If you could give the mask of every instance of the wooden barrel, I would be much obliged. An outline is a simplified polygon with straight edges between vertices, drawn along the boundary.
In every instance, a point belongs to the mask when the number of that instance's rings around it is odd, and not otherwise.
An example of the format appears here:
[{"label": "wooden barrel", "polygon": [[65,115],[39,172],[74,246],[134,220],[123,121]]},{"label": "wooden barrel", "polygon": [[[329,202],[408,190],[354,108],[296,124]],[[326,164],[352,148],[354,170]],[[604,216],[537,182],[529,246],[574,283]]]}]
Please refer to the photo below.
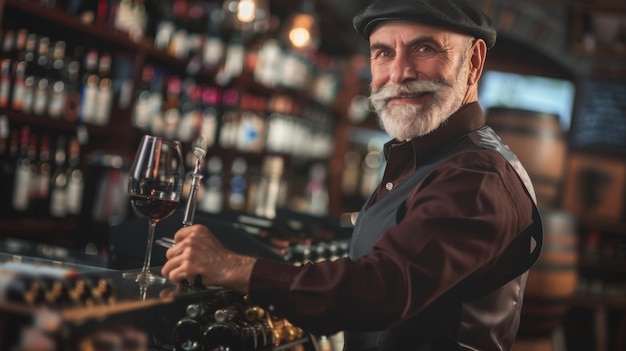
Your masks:
[{"label": "wooden barrel", "polygon": [[541,215],[544,223],[544,240],[542,252],[540,258],[529,271],[521,314],[519,337],[538,337],[551,335],[556,328],[562,325],[566,313],[569,307],[569,302],[576,289],[578,278],[577,266],[578,258],[578,244],[575,218],[572,214],[562,211],[542,211]]},{"label": "wooden barrel", "polygon": [[529,174],[534,186],[539,208],[550,208],[557,207],[565,166],[567,146],[565,134],[560,126],[558,115],[526,110],[495,107],[488,110],[486,116],[486,122],[501,138],[518,157]]},{"label": "wooden barrel", "polygon": [[512,346],[511,351],[554,351],[553,342],[552,337],[542,337],[540,338],[527,339],[523,338],[518,338]]}]

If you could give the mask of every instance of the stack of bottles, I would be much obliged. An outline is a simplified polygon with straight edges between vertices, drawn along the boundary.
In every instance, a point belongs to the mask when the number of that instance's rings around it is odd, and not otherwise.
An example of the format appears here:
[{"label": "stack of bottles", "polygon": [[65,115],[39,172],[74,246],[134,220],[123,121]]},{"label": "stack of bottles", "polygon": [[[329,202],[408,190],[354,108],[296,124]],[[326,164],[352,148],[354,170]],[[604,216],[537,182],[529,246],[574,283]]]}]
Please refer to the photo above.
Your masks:
[{"label": "stack of bottles", "polygon": [[40,33],[29,32],[26,28],[3,28],[0,68],[0,107],[38,117],[82,122],[100,126],[109,125],[113,100],[113,83],[111,75],[113,60],[109,52],[78,46],[70,48],[64,39],[55,41]]},{"label": "stack of bottles", "polygon": [[0,171],[0,183],[6,196],[0,202],[2,218],[64,218],[70,216],[76,216],[81,213],[84,187],[84,176],[80,166],[81,146],[76,136],[69,137],[64,134],[57,135],[49,134],[41,130],[36,131],[27,125],[19,127],[10,128],[6,116],[0,116],[0,163],[2,167]]},{"label": "stack of bottles", "polygon": [[270,350],[276,347],[288,345],[294,346],[308,342],[307,337],[302,329],[295,326],[285,319],[272,315],[260,307],[250,303],[247,297],[231,291],[223,291],[216,294],[214,298],[203,303],[194,303],[187,306],[186,315],[179,320],[173,330],[174,350]]}]

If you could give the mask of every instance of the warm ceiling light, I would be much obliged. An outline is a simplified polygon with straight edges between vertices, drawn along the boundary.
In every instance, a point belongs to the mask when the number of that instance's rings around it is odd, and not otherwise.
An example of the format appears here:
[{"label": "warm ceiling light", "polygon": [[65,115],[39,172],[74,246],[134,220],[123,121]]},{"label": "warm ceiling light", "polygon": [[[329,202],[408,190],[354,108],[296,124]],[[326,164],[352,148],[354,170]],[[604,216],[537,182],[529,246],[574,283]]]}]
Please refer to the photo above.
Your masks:
[{"label": "warm ceiling light", "polygon": [[267,29],[269,21],[269,8],[267,0],[225,0],[222,5],[223,22],[225,28],[241,31],[245,35],[252,35],[256,33],[264,33]]},{"label": "warm ceiling light", "polygon": [[318,47],[319,43],[319,30],[317,21],[313,11],[313,1],[304,0],[302,8],[302,11],[294,14],[289,17],[285,24],[286,39],[288,39],[288,43],[296,49],[314,49]]},{"label": "warm ceiling light", "polygon": [[253,0],[240,0],[238,4],[237,15],[237,19],[242,22],[249,23],[255,20],[256,2]]}]

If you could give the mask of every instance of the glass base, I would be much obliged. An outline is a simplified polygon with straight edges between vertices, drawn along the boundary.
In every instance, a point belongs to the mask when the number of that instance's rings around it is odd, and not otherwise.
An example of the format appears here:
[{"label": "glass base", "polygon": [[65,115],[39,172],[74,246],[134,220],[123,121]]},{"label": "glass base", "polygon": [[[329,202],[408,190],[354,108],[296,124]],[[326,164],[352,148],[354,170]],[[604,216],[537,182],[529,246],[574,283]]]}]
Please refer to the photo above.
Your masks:
[{"label": "glass base", "polygon": [[123,273],[123,278],[133,280],[141,285],[165,284],[166,278],[155,274],[149,271],[131,271]]}]

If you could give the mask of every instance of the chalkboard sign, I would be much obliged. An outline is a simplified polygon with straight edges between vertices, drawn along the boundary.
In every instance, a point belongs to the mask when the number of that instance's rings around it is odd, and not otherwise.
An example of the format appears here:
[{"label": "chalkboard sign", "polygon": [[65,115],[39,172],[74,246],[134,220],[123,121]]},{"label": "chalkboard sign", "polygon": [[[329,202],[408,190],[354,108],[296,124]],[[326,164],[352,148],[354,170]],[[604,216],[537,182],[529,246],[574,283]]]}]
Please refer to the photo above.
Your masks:
[{"label": "chalkboard sign", "polygon": [[570,143],[574,148],[583,149],[591,149],[613,153],[626,154],[626,81],[593,79],[582,82],[579,91],[578,107],[570,135]]}]

